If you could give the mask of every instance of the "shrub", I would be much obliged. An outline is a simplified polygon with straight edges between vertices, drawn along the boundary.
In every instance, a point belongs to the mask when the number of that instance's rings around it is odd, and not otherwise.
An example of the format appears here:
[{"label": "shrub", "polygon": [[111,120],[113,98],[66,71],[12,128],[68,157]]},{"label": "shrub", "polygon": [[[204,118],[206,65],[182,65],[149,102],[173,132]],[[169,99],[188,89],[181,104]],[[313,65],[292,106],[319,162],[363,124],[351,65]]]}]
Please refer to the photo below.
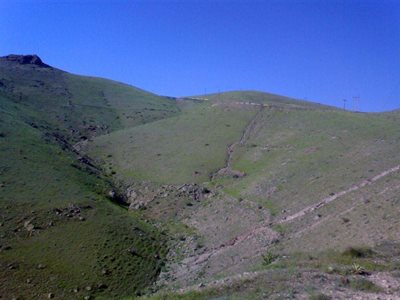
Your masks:
[{"label": "shrub", "polygon": [[367,248],[357,247],[348,247],[347,249],[343,251],[342,255],[347,256],[349,256],[355,258],[360,258],[369,257],[374,255],[374,253],[371,249]]},{"label": "shrub", "polygon": [[274,262],[278,257],[277,255],[272,253],[273,252],[268,251],[265,255],[262,255],[263,261],[263,265],[266,266],[267,266]]},{"label": "shrub", "polygon": [[351,267],[351,272],[354,274],[361,275],[365,274],[365,270],[361,265],[354,263],[353,263]]}]

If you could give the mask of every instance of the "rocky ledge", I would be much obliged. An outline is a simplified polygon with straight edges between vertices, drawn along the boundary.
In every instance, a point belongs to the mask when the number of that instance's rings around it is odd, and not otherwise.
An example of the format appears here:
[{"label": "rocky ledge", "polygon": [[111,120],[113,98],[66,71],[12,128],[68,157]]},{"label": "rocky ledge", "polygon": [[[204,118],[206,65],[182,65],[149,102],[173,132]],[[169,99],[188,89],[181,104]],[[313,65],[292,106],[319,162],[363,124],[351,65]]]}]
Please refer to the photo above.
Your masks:
[{"label": "rocky ledge", "polygon": [[41,60],[39,56],[35,55],[16,55],[13,54],[2,57],[0,57],[0,61],[13,62],[23,65],[33,65],[45,68],[50,68],[50,66],[46,64]]}]

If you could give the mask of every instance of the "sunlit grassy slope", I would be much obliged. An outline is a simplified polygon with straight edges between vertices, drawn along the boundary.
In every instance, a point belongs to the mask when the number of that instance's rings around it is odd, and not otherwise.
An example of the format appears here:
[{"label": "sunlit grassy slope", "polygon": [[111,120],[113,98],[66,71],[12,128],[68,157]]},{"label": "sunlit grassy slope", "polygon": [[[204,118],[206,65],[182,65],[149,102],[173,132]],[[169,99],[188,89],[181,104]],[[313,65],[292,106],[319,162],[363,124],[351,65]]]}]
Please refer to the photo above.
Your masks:
[{"label": "sunlit grassy slope", "polygon": [[237,102],[242,102],[264,104],[273,106],[278,107],[285,107],[295,109],[313,109],[336,110],[335,108],[320,104],[291,98],[279,95],[264,92],[256,91],[230,91],[228,92],[211,94],[199,96],[199,98],[204,98],[214,103],[225,104],[231,104]]},{"label": "sunlit grassy slope", "polygon": [[399,118],[383,114],[360,114],[338,111],[320,111],[316,110],[298,111],[289,110],[285,111],[265,110],[257,128],[246,144],[238,147],[234,157],[234,168],[246,172],[248,176],[225,183],[234,194],[260,200],[262,202],[268,201],[279,209],[290,209],[294,211],[307,203],[311,203],[317,199],[339,191],[395,165],[399,162],[398,147],[400,140],[400,134],[398,130]]},{"label": "sunlit grassy slope", "polygon": [[202,182],[207,181],[212,173],[223,167],[225,163],[227,146],[239,140],[246,127],[260,108],[255,105],[243,105],[243,102],[269,105],[283,109],[310,109],[333,110],[332,108],[307,102],[298,101],[288,98],[270,94],[250,91],[251,92],[232,92],[196,97],[205,101],[189,99],[183,100],[180,105],[183,113],[175,117],[163,120],[146,125],[119,131],[96,138],[89,151],[90,155],[102,159],[107,166],[108,172],[116,172],[116,176],[123,180],[128,178],[153,181],[165,183]]},{"label": "sunlit grassy slope", "polygon": [[164,183],[204,182],[208,180],[210,173],[223,166],[226,156],[225,152],[227,145],[236,141],[240,136],[244,128],[255,113],[254,109],[239,110],[219,107],[213,107],[208,103],[202,103],[196,105],[179,116],[116,132],[96,138],[94,143],[91,147],[90,155],[102,158],[112,170],[116,171],[118,177],[123,179],[129,178],[154,181]]},{"label": "sunlit grassy slope", "polygon": [[[257,92],[230,92],[221,94],[200,96],[195,98],[208,100],[188,100],[181,105],[182,115],[126,130],[119,131],[96,138],[90,148],[90,155],[101,159],[109,172],[115,172],[117,177],[123,180],[148,180],[164,183],[204,182],[210,180],[209,175],[225,165],[227,146],[239,141],[246,128],[257,115],[244,142],[235,145],[231,161],[232,169],[242,172],[245,176],[237,178],[227,176],[214,178],[211,183],[214,187],[221,188],[227,193],[237,198],[243,198],[257,203],[270,210],[277,221],[329,196],[350,188],[354,185],[373,177],[400,163],[399,151],[400,135],[398,128],[400,121],[398,112],[372,114],[348,112],[330,107]],[[312,243],[316,248],[321,247],[337,246],[336,241],[348,239],[348,243],[375,243],[384,233],[378,229],[369,240],[361,235],[351,236],[344,231],[335,235],[337,239],[326,238],[328,242]],[[356,191],[350,197],[356,202],[362,200],[362,191]],[[338,201],[329,205],[331,213],[335,211]],[[393,221],[388,219],[379,221],[387,225]],[[254,104],[264,104],[262,111]],[[296,227],[295,231],[302,226],[300,222]],[[376,182],[375,186],[381,186],[382,182]],[[386,210],[391,207],[384,204]]]},{"label": "sunlit grassy slope", "polygon": [[106,196],[111,188],[111,182],[94,167],[89,165],[73,151],[72,144],[85,138],[118,129],[154,121],[177,113],[178,109],[172,101],[125,85],[101,79],[76,76],[54,69],[0,61],[0,275],[0,296],[4,298],[35,299],[47,298],[49,292],[62,299],[82,298],[89,295],[102,295],[107,298],[133,294],[148,287],[156,279],[166,252],[165,239],[154,227],[141,220],[140,216],[133,214],[113,203]]},{"label": "sunlit grassy slope", "polygon": [[[48,297],[50,292],[57,298],[71,299],[97,295],[106,299],[133,295],[149,288],[161,270],[167,251],[166,236],[148,221],[141,211],[129,212],[106,197],[115,184],[148,181],[157,189],[160,184],[205,183],[218,196],[207,199],[210,203],[229,197],[231,208],[224,210],[223,218],[239,220],[248,216],[231,216],[229,212],[246,213],[242,206],[248,205],[273,218],[266,224],[261,220],[251,220],[252,227],[246,229],[250,242],[260,225],[267,226],[279,233],[279,239],[270,249],[282,255],[295,252],[316,253],[321,250],[339,250],[353,245],[371,246],[383,241],[398,241],[400,229],[398,218],[400,181],[398,171],[373,182],[368,180],[399,164],[400,126],[400,111],[378,114],[353,113],[322,105],[254,91],[240,91],[200,96],[179,101],[155,95],[123,84],[102,79],[72,75],[53,68],[25,65],[0,59],[0,296],[6,299],[14,297],[33,299]],[[176,201],[159,197],[146,212],[158,216],[157,207],[170,211],[171,219],[164,220],[179,229]],[[306,208],[363,182],[372,182],[327,204],[309,210],[306,214],[287,222],[287,218]],[[188,228],[179,233],[184,241],[185,230],[201,234],[211,252],[217,246],[223,254],[224,246],[206,235],[213,224],[207,224],[206,228]],[[201,215],[203,202],[196,206],[183,200],[185,208],[185,220],[201,227],[201,222],[190,222],[192,209]],[[211,176],[228,163],[233,174]],[[222,236],[230,231],[222,226],[217,229]],[[220,295],[215,289],[202,298]],[[88,158],[77,152],[77,148],[84,149]],[[237,256],[247,257],[238,248]],[[186,298],[198,296],[189,293]]]}]

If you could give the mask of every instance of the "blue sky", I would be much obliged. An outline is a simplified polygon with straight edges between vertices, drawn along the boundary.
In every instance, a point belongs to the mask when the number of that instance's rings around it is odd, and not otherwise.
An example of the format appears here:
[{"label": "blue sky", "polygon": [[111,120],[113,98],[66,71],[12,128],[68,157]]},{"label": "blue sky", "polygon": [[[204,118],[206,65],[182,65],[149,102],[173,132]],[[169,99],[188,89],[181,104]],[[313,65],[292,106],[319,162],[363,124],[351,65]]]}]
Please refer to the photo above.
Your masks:
[{"label": "blue sky", "polygon": [[361,111],[381,111],[400,108],[400,1],[282,1],[211,1],[205,0],[189,1],[82,1],[0,0],[0,55],[15,54],[38,54],[46,63],[73,73],[104,77],[128,83],[161,95],[182,96],[230,90],[259,90],[339,106],[347,99],[350,107],[352,96],[359,96]]}]

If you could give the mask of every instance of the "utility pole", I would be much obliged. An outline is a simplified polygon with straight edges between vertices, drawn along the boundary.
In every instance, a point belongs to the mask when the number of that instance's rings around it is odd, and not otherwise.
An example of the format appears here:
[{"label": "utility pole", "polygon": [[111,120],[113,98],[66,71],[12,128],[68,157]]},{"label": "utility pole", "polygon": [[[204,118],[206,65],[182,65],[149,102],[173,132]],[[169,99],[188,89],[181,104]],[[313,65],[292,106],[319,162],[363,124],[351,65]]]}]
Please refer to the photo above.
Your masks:
[{"label": "utility pole", "polygon": [[346,105],[347,99],[343,99],[343,109],[346,110]]},{"label": "utility pole", "polygon": [[356,111],[360,109],[359,106],[359,101],[360,97],[358,96],[353,96],[353,110]]}]

